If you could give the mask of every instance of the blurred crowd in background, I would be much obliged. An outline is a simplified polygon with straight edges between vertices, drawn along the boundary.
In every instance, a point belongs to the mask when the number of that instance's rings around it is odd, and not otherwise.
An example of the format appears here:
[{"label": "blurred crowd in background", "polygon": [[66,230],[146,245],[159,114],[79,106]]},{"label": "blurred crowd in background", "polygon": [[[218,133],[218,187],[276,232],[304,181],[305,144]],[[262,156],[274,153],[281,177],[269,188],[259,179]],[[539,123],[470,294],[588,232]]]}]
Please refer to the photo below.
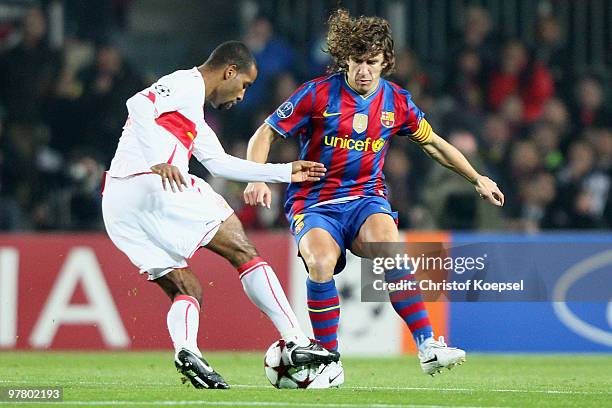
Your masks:
[{"label": "blurred crowd in background", "polygon": [[[435,131],[461,150],[480,172],[488,175],[500,185],[507,199],[504,209],[494,208],[480,200],[470,184],[430,160],[414,143],[395,137],[386,158],[385,171],[392,205],[400,214],[400,227],[416,229],[503,230],[530,232],[554,229],[609,229],[612,225],[612,113],[609,109],[609,66],[603,70],[574,69],[567,53],[565,29],[551,9],[536,16],[533,42],[501,36],[497,31],[486,8],[468,5],[465,10],[462,30],[456,34],[441,76],[430,73],[427,62],[409,48],[396,49],[396,70],[389,79],[410,91],[416,104],[425,112]],[[66,37],[60,48],[49,45],[48,10],[34,5],[14,24],[0,24],[0,231],[45,230],[102,230],[100,192],[103,171],[108,167],[126,119],[125,100],[155,80],[156,76],[191,66],[167,66],[166,72],[144,72],[108,34],[127,31],[131,1],[114,1],[108,17],[92,25],[70,24],[71,9],[67,9]],[[225,114],[207,108],[205,116],[231,154],[245,158],[247,141],[259,124],[304,81],[324,74],[328,59],[321,49],[324,37],[312,38],[310,52],[277,33],[271,19],[259,14],[249,21],[242,33],[226,33],[226,39],[243,38],[256,57],[260,73],[256,82],[248,91],[244,102]],[[274,203],[272,210],[244,206],[242,198],[244,184],[215,179],[209,181],[234,209],[248,229],[267,229],[287,226],[282,210],[285,185],[273,185]],[[296,142],[287,140],[274,145],[270,161],[283,162],[296,160],[298,153]],[[191,67],[202,63],[208,52],[201,52],[201,59],[192,61]],[[200,166],[192,165],[195,174],[206,175]]]}]

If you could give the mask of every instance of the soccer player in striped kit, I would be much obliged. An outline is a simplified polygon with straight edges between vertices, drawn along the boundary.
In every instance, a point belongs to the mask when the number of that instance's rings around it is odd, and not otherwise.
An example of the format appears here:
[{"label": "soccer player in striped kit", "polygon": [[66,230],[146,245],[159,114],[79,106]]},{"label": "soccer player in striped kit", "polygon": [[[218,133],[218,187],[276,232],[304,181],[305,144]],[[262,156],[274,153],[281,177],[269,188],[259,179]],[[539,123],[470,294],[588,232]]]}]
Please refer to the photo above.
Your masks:
[{"label": "soccer player in striped kit", "polygon": [[[328,51],[333,60],[329,75],[306,82],[259,127],[249,142],[247,159],[262,163],[266,162],[271,144],[276,140],[294,137],[300,141],[300,159],[319,161],[329,170],[320,181],[288,186],[285,211],[302,257],[308,269],[307,287],[308,309],[315,336],[326,348],[338,349],[337,334],[340,306],[333,276],[344,268],[346,249],[361,257],[393,256],[384,252],[388,246],[372,246],[367,243],[398,242],[397,215],[390,207],[382,171],[391,136],[408,137],[415,142],[433,159],[464,177],[473,184],[477,193],[493,205],[503,206],[504,195],[492,180],[478,173],[460,152],[433,131],[424,114],[413,102],[409,92],[383,78],[394,69],[393,40],[388,22],[381,17],[366,17],[352,18],[346,10],[339,9],[330,17],[327,38]],[[420,364],[424,372],[433,375],[445,367],[450,368],[465,360],[465,351],[446,346],[443,339],[435,340],[426,308],[419,293],[412,292],[390,296],[393,307],[409,327],[418,347]],[[264,183],[250,183],[244,193],[247,204],[270,206],[271,192]],[[395,270],[386,275],[387,280],[410,277],[408,271]],[[341,374],[334,385],[338,385],[344,380]],[[338,364],[340,375],[343,368]]]}]

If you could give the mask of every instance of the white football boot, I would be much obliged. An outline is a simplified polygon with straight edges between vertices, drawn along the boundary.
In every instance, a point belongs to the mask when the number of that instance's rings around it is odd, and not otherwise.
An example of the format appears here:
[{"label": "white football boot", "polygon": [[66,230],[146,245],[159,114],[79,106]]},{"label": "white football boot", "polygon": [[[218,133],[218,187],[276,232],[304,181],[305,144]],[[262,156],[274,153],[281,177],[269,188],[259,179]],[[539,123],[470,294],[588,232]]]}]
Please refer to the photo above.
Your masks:
[{"label": "white football boot", "polygon": [[341,361],[333,362],[328,365],[327,374],[329,377],[329,387],[338,387],[344,383],[345,379],[343,366]]},{"label": "white football boot", "polygon": [[317,375],[315,379],[312,383],[307,386],[308,389],[324,389],[333,387],[337,388],[344,383],[344,372],[342,364],[340,361],[327,364],[321,364],[318,371]]},{"label": "white football boot", "polygon": [[457,365],[460,365],[467,360],[465,351],[458,348],[448,347],[444,341],[444,337],[441,335],[437,341],[432,338],[425,346],[423,350],[419,350],[418,356],[421,367],[424,373],[434,376],[442,371],[443,368],[451,369]]}]

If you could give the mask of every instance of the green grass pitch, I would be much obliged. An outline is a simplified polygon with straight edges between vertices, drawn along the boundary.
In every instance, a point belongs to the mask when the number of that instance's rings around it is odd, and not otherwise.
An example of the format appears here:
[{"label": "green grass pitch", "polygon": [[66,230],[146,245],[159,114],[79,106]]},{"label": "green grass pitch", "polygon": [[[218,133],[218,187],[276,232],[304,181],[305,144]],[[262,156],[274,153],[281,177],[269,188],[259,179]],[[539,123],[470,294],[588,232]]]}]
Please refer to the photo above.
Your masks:
[{"label": "green grass pitch", "polygon": [[[171,352],[77,353],[51,352],[0,352],[0,387],[64,386],[64,402],[53,404],[60,406],[138,406],[149,407],[172,406],[277,407],[376,407],[380,408],[452,406],[457,407],[595,407],[612,406],[612,355],[510,355],[468,354],[468,361],[462,366],[432,378],[422,374],[414,356],[394,358],[347,358],[343,360],[346,374],[346,382],[342,388],[325,390],[278,390],[271,387],[264,376],[262,364],[263,353],[205,353],[205,358],[233,385],[231,390],[198,390],[183,384],[173,366]],[[0,406],[42,406],[39,404],[0,402]]]}]

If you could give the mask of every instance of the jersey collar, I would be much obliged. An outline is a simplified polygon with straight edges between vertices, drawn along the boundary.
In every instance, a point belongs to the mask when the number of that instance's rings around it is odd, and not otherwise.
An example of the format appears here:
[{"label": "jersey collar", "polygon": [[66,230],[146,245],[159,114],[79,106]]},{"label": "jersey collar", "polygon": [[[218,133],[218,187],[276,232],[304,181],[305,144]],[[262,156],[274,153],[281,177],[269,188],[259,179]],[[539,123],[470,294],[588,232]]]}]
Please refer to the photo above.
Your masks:
[{"label": "jersey collar", "polygon": [[364,100],[366,100],[373,95],[375,95],[381,87],[382,78],[380,78],[376,88],[371,91],[367,94],[366,95],[362,95],[353,88],[352,88],[347,79],[347,77],[346,73],[343,73],[343,81],[348,90]]}]

